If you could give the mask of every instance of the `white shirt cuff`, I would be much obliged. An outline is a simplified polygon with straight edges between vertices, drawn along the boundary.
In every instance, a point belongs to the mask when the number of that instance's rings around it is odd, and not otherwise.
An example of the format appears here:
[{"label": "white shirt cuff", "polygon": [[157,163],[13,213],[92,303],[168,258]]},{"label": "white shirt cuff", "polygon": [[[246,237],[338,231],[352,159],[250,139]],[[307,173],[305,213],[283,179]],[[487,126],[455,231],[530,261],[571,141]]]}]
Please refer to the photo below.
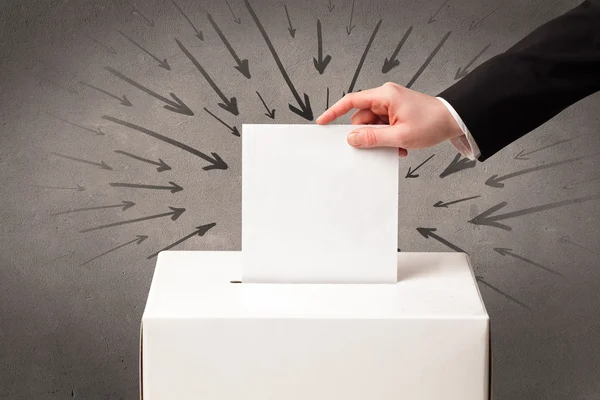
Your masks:
[{"label": "white shirt cuff", "polygon": [[443,103],[456,121],[464,135],[450,139],[451,144],[465,157],[471,160],[476,160],[481,155],[480,150],[468,129],[459,115],[451,105],[444,99],[440,97],[435,97]]}]

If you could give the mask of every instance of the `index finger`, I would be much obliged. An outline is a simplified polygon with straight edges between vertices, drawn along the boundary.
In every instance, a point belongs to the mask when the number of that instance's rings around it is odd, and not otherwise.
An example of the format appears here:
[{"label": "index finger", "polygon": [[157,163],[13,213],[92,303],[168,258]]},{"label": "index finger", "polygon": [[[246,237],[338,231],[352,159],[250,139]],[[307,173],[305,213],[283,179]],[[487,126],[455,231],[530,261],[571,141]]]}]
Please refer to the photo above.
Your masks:
[{"label": "index finger", "polygon": [[342,116],[352,109],[354,108],[363,109],[370,109],[374,98],[374,89],[370,89],[357,92],[349,93],[339,100],[316,119],[316,123],[324,125],[329,123]]}]

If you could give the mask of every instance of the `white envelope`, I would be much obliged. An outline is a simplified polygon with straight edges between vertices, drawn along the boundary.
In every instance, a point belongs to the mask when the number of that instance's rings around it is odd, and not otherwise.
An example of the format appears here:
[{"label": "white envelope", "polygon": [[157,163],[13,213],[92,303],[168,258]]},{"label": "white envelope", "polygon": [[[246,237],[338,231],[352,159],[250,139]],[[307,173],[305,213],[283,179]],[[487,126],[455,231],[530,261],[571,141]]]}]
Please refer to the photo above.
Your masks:
[{"label": "white envelope", "polygon": [[[347,136],[357,125],[306,125],[243,124],[242,129],[242,272],[244,282],[330,283],[397,283],[398,193],[398,148],[354,148],[347,143]],[[384,126],[372,125],[375,130]]]}]

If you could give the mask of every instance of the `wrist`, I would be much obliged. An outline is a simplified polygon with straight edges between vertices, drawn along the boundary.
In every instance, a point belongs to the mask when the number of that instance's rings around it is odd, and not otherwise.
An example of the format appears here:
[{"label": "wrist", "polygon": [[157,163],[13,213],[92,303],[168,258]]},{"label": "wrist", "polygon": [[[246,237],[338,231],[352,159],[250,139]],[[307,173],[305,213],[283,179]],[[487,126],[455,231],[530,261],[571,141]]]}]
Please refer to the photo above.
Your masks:
[{"label": "wrist", "polygon": [[465,129],[459,124],[459,119],[458,115],[454,115],[452,111],[454,111],[452,107],[443,99],[439,97],[435,97],[440,103],[440,119],[442,124],[445,138],[448,140],[454,139],[466,135]]}]

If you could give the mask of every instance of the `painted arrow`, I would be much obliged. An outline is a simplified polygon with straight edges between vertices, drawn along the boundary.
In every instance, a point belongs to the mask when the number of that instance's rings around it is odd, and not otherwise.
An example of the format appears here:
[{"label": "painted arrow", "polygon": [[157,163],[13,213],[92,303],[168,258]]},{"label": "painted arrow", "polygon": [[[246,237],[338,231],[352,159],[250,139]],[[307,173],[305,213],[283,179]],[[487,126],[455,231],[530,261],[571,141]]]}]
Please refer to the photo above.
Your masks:
[{"label": "painted arrow", "polygon": [[46,267],[46,266],[55,262],[59,260],[64,258],[64,257],[72,255],[74,252],[75,251],[71,250],[70,251],[66,253],[48,261],[43,264],[42,267]]},{"label": "painted arrow", "polygon": [[143,51],[158,62],[159,63],[159,67],[163,68],[169,71],[171,70],[170,66],[168,63],[166,58],[161,61],[161,59],[154,55],[138,43],[124,33],[120,30],[118,30],[118,32],[132,43]]},{"label": "painted arrow", "polygon": [[296,29],[293,28],[292,25],[288,10],[286,5],[284,3],[284,7],[285,11],[289,26],[288,30],[292,38],[295,38],[295,35]]},{"label": "painted arrow", "polygon": [[172,194],[183,190],[182,187],[173,182],[169,182],[170,186],[161,186],[157,185],[139,184],[127,183],[114,182],[108,184],[113,187],[136,188],[144,189],[161,190],[169,190]]},{"label": "painted arrow", "polygon": [[102,118],[138,131],[154,138],[165,142],[186,151],[207,161],[212,164],[202,168],[205,170],[220,169],[228,169],[228,166],[218,154],[213,152],[211,153],[212,157],[189,146],[173,139],[137,125],[112,117],[104,115]]},{"label": "painted arrow", "polygon": [[119,249],[134,243],[138,244],[138,245],[148,238],[148,236],[144,235],[136,235],[136,239],[127,242],[112,248],[94,257],[79,265],[79,267],[85,266],[86,265],[106,255]]},{"label": "painted arrow", "polygon": [[173,4],[183,16],[194,30],[196,34],[195,36],[199,38],[202,41],[204,41],[202,30],[198,30],[187,15],[184,12],[177,4],[174,0],[171,0]]},{"label": "painted arrow", "polygon": [[147,25],[151,26],[149,27],[154,27],[155,25],[153,20],[150,20],[143,14],[134,6],[132,4],[125,0],[122,0],[131,7],[134,13],[138,15],[146,21]]},{"label": "painted arrow", "polygon": [[409,169],[405,177],[406,178],[415,178],[419,177],[419,174],[414,174],[418,169],[430,160],[436,155],[434,154],[433,154],[415,168],[414,171],[413,169],[412,171],[410,166]]},{"label": "painted arrow", "polygon": [[362,55],[354,75],[347,93],[351,93],[354,89],[356,82],[365,60],[371,46],[382,22],[381,18],[377,24]]},{"label": "painted arrow", "polygon": [[593,195],[547,204],[528,208],[504,214],[492,215],[497,211],[505,207],[509,203],[505,202],[502,202],[490,208],[469,221],[469,223],[477,225],[485,225],[498,228],[509,231],[513,229],[509,226],[498,222],[504,220],[522,216],[564,206],[581,203],[593,200],[600,199],[600,195]]},{"label": "painted arrow", "polygon": [[559,276],[564,277],[562,274],[533,261],[526,258],[513,253],[513,250],[509,248],[494,248],[494,251],[503,256],[507,256],[507,255],[544,270],[545,271]]},{"label": "painted arrow", "polygon": [[250,79],[251,77],[248,61],[247,59],[241,60],[225,36],[212,17],[211,13],[207,13],[207,17],[209,21],[228,50],[234,59],[237,64],[234,68],[244,75],[246,78]]},{"label": "painted arrow", "polygon": [[333,5],[331,0],[329,0],[327,7],[330,13],[331,12],[332,12],[335,7],[335,5]]},{"label": "painted arrow", "polygon": [[404,35],[392,54],[389,59],[386,57],[381,70],[384,74],[388,72],[392,69],[400,64],[399,60],[397,60],[397,56],[413,29],[413,26],[410,26]]},{"label": "painted arrow", "polygon": [[439,176],[441,178],[445,178],[445,177],[463,170],[475,167],[476,163],[476,160],[470,160],[467,158],[462,158],[461,154],[457,154],[453,160]]},{"label": "painted arrow", "polygon": [[330,108],[329,107],[329,102],[330,92],[329,87],[327,87],[326,92],[326,109]]},{"label": "painted arrow", "polygon": [[202,226],[198,226],[195,231],[164,248],[155,253],[154,253],[147,257],[147,259],[151,259],[155,257],[162,251],[170,250],[172,248],[186,241],[195,236],[202,236],[209,230],[217,224],[215,223],[210,223]]},{"label": "painted arrow", "polygon": [[579,185],[597,181],[600,180],[600,176],[598,176],[593,178],[582,181],[577,182],[574,180],[571,181],[562,187],[565,189],[573,189],[574,187]]},{"label": "painted arrow", "polygon": [[97,136],[103,136],[106,134],[99,128],[96,130],[91,129],[78,124],[74,123],[62,118],[52,114],[46,112],[46,114],[63,122],[73,126],[77,127],[93,134]]},{"label": "painted arrow", "polygon": [[238,16],[237,18],[236,16],[228,1],[226,0],[225,1],[233,17],[235,23],[236,22],[237,24],[241,24],[241,20]]},{"label": "painted arrow", "polygon": [[501,4],[488,14],[486,15],[478,21],[472,21],[469,28],[470,31],[474,30],[482,26],[484,21],[497,11],[504,5],[502,4]]},{"label": "painted arrow", "polygon": [[553,143],[534,150],[532,151],[525,152],[524,150],[519,151],[519,153],[514,156],[515,161],[516,160],[529,160],[528,156],[535,153],[555,146],[564,143],[571,141],[576,138],[575,137],[573,138],[564,139]]},{"label": "painted arrow", "polygon": [[444,208],[448,208],[449,205],[455,204],[466,201],[481,197],[480,196],[479,194],[478,196],[474,196],[461,199],[448,202],[445,202],[439,201],[433,205],[437,208],[443,207]]},{"label": "painted arrow", "polygon": [[316,68],[319,74],[323,74],[324,71],[328,65],[331,60],[330,54],[323,58],[323,53],[322,34],[321,23],[319,19],[317,21],[317,30],[318,52],[318,58],[313,58],[315,68]]},{"label": "painted arrow", "polygon": [[430,237],[438,241],[448,247],[457,252],[462,252],[466,253],[466,251],[465,251],[453,244],[436,234],[433,232],[437,231],[437,228],[424,228],[420,227],[416,229],[425,239],[430,238]]},{"label": "painted arrow", "polygon": [[219,106],[229,112],[237,116],[239,113],[237,105],[237,101],[235,97],[228,99],[196,59],[178,39],[175,39],[180,48],[184,53],[196,67],[220,98],[222,99],[223,103],[218,103]]},{"label": "painted arrow", "polygon": [[79,83],[83,85],[93,89],[110,97],[119,101],[121,105],[128,107],[131,107],[132,105],[125,95],[121,97],[120,97],[100,88],[97,87],[87,83],[83,81],[79,81]]},{"label": "painted arrow", "polygon": [[560,244],[569,244],[594,254],[600,255],[600,253],[596,251],[590,249],[586,247],[574,242],[567,236],[564,236],[559,239]]},{"label": "painted arrow", "polygon": [[289,104],[289,108],[293,112],[309,121],[313,121],[313,113],[310,104],[310,99],[304,92],[304,103],[302,100],[296,89],[290,79],[265,30],[251,6],[248,0],[243,0],[247,8],[265,41],[281,73],[298,104],[300,108],[298,108]]},{"label": "painted arrow", "polygon": [[444,36],[440,42],[433,51],[427,58],[423,64],[416,73],[411,80],[407,83],[406,87],[409,88],[413,85],[436,55],[443,46],[447,40],[451,33],[449,30]]},{"label": "painted arrow", "polygon": [[30,74],[33,76],[39,79],[49,83],[59,88],[72,94],[78,94],[77,90],[70,86],[65,86],[50,79],[34,74]]},{"label": "painted arrow", "polygon": [[442,9],[449,1],[450,0],[445,0],[444,2],[434,14],[429,18],[428,23],[429,24],[435,22],[436,20],[435,18],[437,15]]},{"label": "painted arrow", "polygon": [[221,119],[211,112],[205,107],[204,106],[204,110],[210,115],[218,121],[229,129],[232,134],[239,137],[241,135],[240,134],[236,126],[231,126],[226,123]]},{"label": "painted arrow", "polygon": [[598,153],[588,155],[565,160],[552,163],[545,164],[535,167],[526,169],[505,175],[498,177],[498,175],[494,175],[487,179],[485,183],[488,186],[496,188],[503,188],[504,184],[503,181],[519,176],[533,172],[551,168],[588,158],[593,157],[598,155]]},{"label": "painted arrow", "polygon": [[459,67],[455,75],[454,79],[457,80],[462,78],[467,75],[470,71],[468,70],[473,64],[491,45],[491,43],[490,43],[483,48],[469,63],[462,68]]},{"label": "painted arrow", "polygon": [[103,161],[100,162],[100,163],[82,159],[70,156],[57,153],[53,152],[50,153],[53,155],[66,159],[95,166],[105,170],[114,170]]},{"label": "painted arrow", "polygon": [[117,71],[110,67],[105,67],[105,69],[114,75],[128,83],[133,86],[139,89],[153,97],[167,104],[162,107],[168,110],[174,112],[190,116],[193,116],[194,114],[189,107],[178,98],[174,93],[170,93],[170,95],[175,101],[166,98],[151,90],[136,82]]},{"label": "painted arrow", "polygon": [[529,307],[515,298],[502,291],[484,280],[484,278],[476,275],[476,279],[479,283],[480,282],[497,293],[507,298],[513,302],[527,309],[531,309]]},{"label": "painted arrow", "polygon": [[63,187],[49,186],[35,185],[35,186],[46,189],[65,190],[81,191],[85,191],[86,190],[84,186],[78,185],[75,187]]},{"label": "painted arrow", "polygon": [[271,110],[267,105],[262,97],[258,91],[256,91],[256,92],[260,99],[264,107],[266,108],[267,112],[265,115],[272,119],[275,119],[275,111],[277,110],[273,109]]},{"label": "painted arrow", "polygon": [[168,207],[172,210],[169,212],[129,220],[121,221],[114,223],[98,226],[91,228],[85,229],[79,232],[83,233],[103,229],[129,224],[150,220],[169,216],[174,222],[185,212],[185,208]]},{"label": "painted arrow", "polygon": [[119,150],[115,150],[115,153],[121,154],[134,159],[150,164],[157,166],[158,166],[157,171],[157,172],[161,172],[169,170],[172,168],[161,159],[158,160],[158,162],[137,156],[133,154],[123,151]]},{"label": "painted arrow", "polygon": [[111,47],[105,45],[93,37],[82,30],[78,28],[74,28],[76,29],[89,39],[106,50],[108,52],[115,55],[117,54],[116,50],[111,46]]},{"label": "painted arrow", "polygon": [[69,210],[52,214],[49,215],[55,216],[73,213],[88,211],[105,209],[116,208],[121,208],[122,212],[136,205],[135,203],[130,201],[123,201],[122,203],[118,204],[101,206],[82,208]]},{"label": "painted arrow", "polygon": [[355,1],[356,0],[353,0],[352,3],[349,23],[346,27],[346,31],[349,37],[355,25],[352,24]]}]

